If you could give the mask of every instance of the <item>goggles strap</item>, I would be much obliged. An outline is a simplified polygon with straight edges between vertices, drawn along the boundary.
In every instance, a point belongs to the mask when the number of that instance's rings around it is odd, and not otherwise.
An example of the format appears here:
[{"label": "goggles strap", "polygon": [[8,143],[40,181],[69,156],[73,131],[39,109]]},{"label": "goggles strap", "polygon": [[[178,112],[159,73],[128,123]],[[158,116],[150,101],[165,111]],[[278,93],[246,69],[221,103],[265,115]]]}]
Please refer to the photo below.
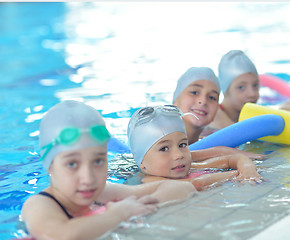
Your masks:
[{"label": "goggles strap", "polygon": [[199,118],[193,113],[190,112],[182,114],[185,116],[190,115],[194,116],[195,118],[199,120]]},{"label": "goggles strap", "polygon": [[50,151],[53,147],[55,145],[56,141],[52,141],[54,142],[47,144],[49,145],[45,145],[45,146],[41,148],[41,150],[46,149],[44,153],[40,159],[38,160],[41,161],[42,161]]}]

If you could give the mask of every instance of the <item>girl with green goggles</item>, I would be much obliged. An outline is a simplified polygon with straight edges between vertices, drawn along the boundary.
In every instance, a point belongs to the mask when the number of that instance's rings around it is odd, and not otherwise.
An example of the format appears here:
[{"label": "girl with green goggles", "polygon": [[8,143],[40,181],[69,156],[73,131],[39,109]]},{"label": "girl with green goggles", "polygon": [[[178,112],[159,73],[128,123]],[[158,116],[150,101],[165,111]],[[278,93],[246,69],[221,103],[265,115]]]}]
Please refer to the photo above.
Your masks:
[{"label": "girl with green goggles", "polygon": [[137,185],[137,186],[107,182],[107,173],[108,162],[107,151],[107,143],[110,137],[102,117],[97,110],[83,103],[74,101],[64,101],[51,108],[41,121],[39,139],[43,165],[49,172],[50,183],[47,188],[29,198],[22,206],[21,217],[29,233],[33,239],[81,239],[85,240],[96,239],[116,228],[121,223],[127,221],[132,217],[150,214],[157,210],[157,204],[166,205],[167,200],[172,204],[173,200],[184,200],[195,192],[194,187],[190,184],[183,182],[168,181]]},{"label": "girl with green goggles", "polygon": [[40,125],[40,130],[39,139],[41,159],[46,170],[49,170],[51,164],[56,155],[62,152],[74,150],[78,150],[90,147],[101,146],[106,146],[110,138],[110,134],[106,128],[104,120],[98,111],[94,108],[83,103],[69,100],[57,104],[48,111],[43,118]]}]

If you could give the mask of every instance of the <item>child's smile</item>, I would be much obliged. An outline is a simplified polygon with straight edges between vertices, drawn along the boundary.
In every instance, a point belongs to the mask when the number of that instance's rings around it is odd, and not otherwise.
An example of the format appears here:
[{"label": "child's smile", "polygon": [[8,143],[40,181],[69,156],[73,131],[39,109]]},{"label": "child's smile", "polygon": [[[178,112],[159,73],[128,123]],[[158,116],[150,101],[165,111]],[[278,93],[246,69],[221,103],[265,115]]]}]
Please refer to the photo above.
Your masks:
[{"label": "child's smile", "polygon": [[187,167],[183,164],[177,166],[171,169],[174,171],[177,172],[183,172],[186,168]]}]

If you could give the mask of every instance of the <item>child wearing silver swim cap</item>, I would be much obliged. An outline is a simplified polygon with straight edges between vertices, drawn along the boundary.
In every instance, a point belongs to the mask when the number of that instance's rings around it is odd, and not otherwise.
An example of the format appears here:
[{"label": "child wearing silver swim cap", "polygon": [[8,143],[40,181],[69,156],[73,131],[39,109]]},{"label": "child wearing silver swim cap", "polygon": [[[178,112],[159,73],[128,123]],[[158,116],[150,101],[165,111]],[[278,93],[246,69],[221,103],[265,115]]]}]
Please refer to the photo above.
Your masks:
[{"label": "child wearing silver swim cap", "polygon": [[30,234],[34,239],[57,239],[80,239],[87,240],[96,239],[105,233],[115,228],[122,222],[133,216],[155,212],[157,203],[168,201],[185,199],[195,191],[191,183],[182,183],[175,181],[160,181],[153,184],[143,184],[139,186],[132,186],[119,184],[107,183],[107,143],[110,137],[102,117],[97,110],[83,103],[74,101],[65,101],[55,105],[49,110],[41,121],[39,140],[41,149],[41,159],[50,175],[50,185],[40,193],[32,196],[24,203],[21,214],[23,219]]},{"label": "child wearing silver swim cap", "polygon": [[[260,181],[261,176],[256,172],[256,168],[251,159],[242,154],[235,154],[224,156],[220,158],[212,158],[205,161],[206,151],[202,150],[200,151],[190,152],[187,139],[185,125],[183,121],[184,114],[175,106],[171,105],[147,107],[140,109],[134,113],[128,124],[128,141],[132,151],[134,158],[141,171],[147,175],[142,182],[146,182],[167,179],[182,179],[191,182],[197,190],[201,190],[209,186],[237,177],[237,179],[244,179],[245,176],[249,177],[253,177],[254,181]],[[196,172],[197,168],[202,168],[206,168],[213,167],[237,169],[239,171],[231,171],[215,173],[201,172]],[[248,171],[247,166],[250,166],[250,171]],[[193,159],[200,162],[192,162]]]},{"label": "child wearing silver swim cap", "polygon": [[213,121],[215,115],[218,108],[219,95],[220,91],[220,87],[218,79],[215,75],[211,68],[204,67],[191,67],[178,79],[176,88],[173,95],[173,104],[184,112],[190,112],[195,114],[199,119],[188,117],[184,120],[186,128],[189,145],[199,140],[200,135],[206,126]]},{"label": "child wearing silver swim cap", "polygon": [[224,95],[224,99],[220,105],[214,120],[210,125],[213,128],[220,129],[230,125],[238,121],[238,118],[241,110],[245,103],[249,102],[256,103],[259,97],[259,77],[258,73],[254,64],[250,59],[243,51],[237,50],[231,50],[222,57],[218,67],[219,73],[219,79],[222,91]]},{"label": "child wearing silver swim cap", "polygon": [[[73,101],[65,101],[58,104],[51,108],[41,121],[40,128],[39,141],[43,163],[46,170],[48,170],[55,156],[59,153],[71,150],[78,150],[84,148],[98,146],[106,147],[110,136],[105,126],[105,123],[101,115],[94,108],[79,102]],[[91,127],[95,127],[96,134],[94,137],[94,129]],[[69,137],[73,143],[61,141],[69,141]]]}]

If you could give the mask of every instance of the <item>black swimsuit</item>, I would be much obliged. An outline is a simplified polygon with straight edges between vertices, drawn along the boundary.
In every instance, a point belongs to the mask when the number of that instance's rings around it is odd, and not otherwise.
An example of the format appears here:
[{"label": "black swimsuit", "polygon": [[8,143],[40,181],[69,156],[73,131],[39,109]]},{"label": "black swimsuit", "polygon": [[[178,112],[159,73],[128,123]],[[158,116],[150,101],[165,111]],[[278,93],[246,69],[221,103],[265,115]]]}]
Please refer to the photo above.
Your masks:
[{"label": "black swimsuit", "polygon": [[46,192],[42,192],[44,191],[38,193],[38,194],[49,197],[50,198],[54,200],[62,209],[69,219],[73,218],[73,216],[71,216],[63,206],[55,197],[50,194]]}]

